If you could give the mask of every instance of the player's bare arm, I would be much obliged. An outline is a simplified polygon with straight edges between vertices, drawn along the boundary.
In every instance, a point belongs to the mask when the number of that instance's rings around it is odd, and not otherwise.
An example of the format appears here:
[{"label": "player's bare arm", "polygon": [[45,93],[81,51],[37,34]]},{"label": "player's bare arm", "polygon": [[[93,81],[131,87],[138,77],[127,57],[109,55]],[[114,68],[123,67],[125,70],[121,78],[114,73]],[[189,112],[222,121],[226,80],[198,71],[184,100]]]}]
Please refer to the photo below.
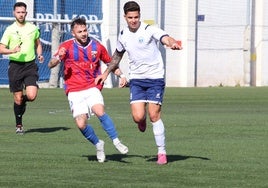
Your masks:
[{"label": "player's bare arm", "polygon": [[42,54],[42,47],[40,39],[37,39],[35,42],[36,47],[37,57],[40,63],[43,63],[44,62],[44,58]]},{"label": "player's bare arm", "polygon": [[182,47],[178,42],[178,41],[173,38],[169,36],[165,36],[163,37],[161,42],[165,45],[173,50],[181,50],[182,48]]},{"label": "player's bare arm", "polygon": [[109,64],[103,74],[99,75],[95,80],[95,84],[99,84],[97,83],[103,84],[104,82],[107,78],[110,72],[114,72],[119,66],[118,66],[123,56],[124,52],[118,52],[116,49],[114,53],[115,54],[113,54],[111,62]]},{"label": "player's bare arm", "polygon": [[60,63],[60,60],[57,58],[51,58],[51,59],[48,64],[49,69],[50,68],[53,68],[54,67]]},{"label": "player's bare arm", "polygon": [[55,57],[51,58],[50,62],[48,63],[48,67],[51,68],[55,67],[57,65],[61,62],[61,58],[62,60],[66,54],[66,49],[63,47],[61,47],[58,51],[58,55]]},{"label": "player's bare arm", "polygon": [[17,45],[14,49],[8,49],[4,44],[0,44],[0,54],[8,55],[11,54],[15,53],[20,52],[21,48],[19,44],[18,43],[18,47]]},{"label": "player's bare arm", "polygon": [[105,72],[103,73],[107,72],[107,75],[111,72],[116,70],[119,66],[118,66],[123,56],[124,52],[125,51],[121,52],[118,52],[116,49],[112,57],[112,60],[109,64]]}]

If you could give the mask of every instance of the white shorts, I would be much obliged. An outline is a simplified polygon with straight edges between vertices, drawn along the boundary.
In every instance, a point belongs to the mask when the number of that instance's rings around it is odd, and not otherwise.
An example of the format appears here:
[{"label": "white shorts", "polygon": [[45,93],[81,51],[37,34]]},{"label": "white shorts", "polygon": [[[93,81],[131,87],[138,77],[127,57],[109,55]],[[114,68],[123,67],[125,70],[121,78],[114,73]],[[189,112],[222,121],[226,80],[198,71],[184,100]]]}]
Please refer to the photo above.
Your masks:
[{"label": "white shorts", "polygon": [[74,118],[78,116],[78,115],[87,114],[88,116],[89,119],[91,114],[92,116],[93,114],[91,107],[97,104],[103,104],[104,106],[104,102],[103,97],[100,90],[96,88],[88,88],[90,89],[74,92],[69,92],[68,94],[68,98],[70,109]]}]

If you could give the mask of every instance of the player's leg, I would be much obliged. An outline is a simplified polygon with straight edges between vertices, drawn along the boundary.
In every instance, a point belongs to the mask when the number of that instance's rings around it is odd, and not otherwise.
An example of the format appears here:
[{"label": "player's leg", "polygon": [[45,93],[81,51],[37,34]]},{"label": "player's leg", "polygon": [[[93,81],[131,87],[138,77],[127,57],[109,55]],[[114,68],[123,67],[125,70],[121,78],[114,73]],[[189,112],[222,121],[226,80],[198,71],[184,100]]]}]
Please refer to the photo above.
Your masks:
[{"label": "player's leg", "polygon": [[28,85],[30,86],[26,86],[25,91],[26,94],[23,96],[23,102],[31,101],[31,102],[35,100],[37,96],[38,92],[38,86]]},{"label": "player's leg", "polygon": [[111,140],[118,138],[118,134],[116,130],[115,126],[112,120],[109,115],[104,112],[104,105],[100,104],[96,104],[91,107],[92,111],[98,118],[100,122],[102,127],[107,134]]},{"label": "player's leg", "polygon": [[30,85],[32,86],[26,86],[25,90],[26,92],[26,94],[22,95],[22,101],[21,106],[22,104],[22,116],[25,113],[26,109],[26,102],[30,101],[31,102],[35,100],[37,96],[38,90],[38,86],[34,86]]},{"label": "player's leg", "polygon": [[133,121],[138,124],[138,127],[141,132],[145,132],[146,128],[146,103],[144,102],[134,102],[132,103],[131,104],[131,109]]},{"label": "player's leg", "polygon": [[158,80],[153,80],[151,87],[147,90],[147,95],[149,103],[148,106],[148,112],[150,119],[151,122],[153,126],[153,131],[155,139],[156,144],[158,149],[158,158],[157,163],[160,164],[166,164],[167,162],[166,152],[165,143],[165,128],[163,122],[161,118],[161,105],[163,100],[164,90],[165,84],[163,79],[156,79]]},{"label": "player's leg", "polygon": [[98,162],[104,162],[105,160],[104,143],[104,141],[100,140],[99,139],[95,133],[93,128],[91,125],[87,124],[87,114],[82,114],[75,117],[75,121],[77,126],[85,138],[94,145],[95,145],[97,153],[96,155],[97,157]]},{"label": "player's leg", "polygon": [[84,137],[96,147],[97,154],[97,158],[98,162],[103,162],[105,161],[104,142],[98,138],[94,131],[93,127],[89,124],[87,124],[87,121],[90,115],[88,111],[88,107],[85,100],[84,101],[85,92],[81,91],[83,92],[70,92],[68,95],[68,99],[71,111],[74,118],[76,124],[78,128]]},{"label": "player's leg", "polygon": [[78,128],[86,139],[89,141],[94,145],[96,145],[99,141],[98,137],[97,136],[94,131],[94,130],[91,125],[87,124],[87,120],[88,118],[87,114],[80,114],[75,117],[75,122]]},{"label": "player's leg", "polygon": [[21,71],[21,67],[24,65],[21,65],[15,62],[11,61],[10,62],[8,71],[9,83],[9,88],[11,93],[12,91],[14,101],[13,108],[16,124],[16,133],[21,134],[25,133],[24,132],[22,122],[22,116],[24,112],[22,103],[23,99],[23,82],[22,77],[23,79],[23,74]]},{"label": "player's leg", "polygon": [[22,65],[20,72],[23,78],[22,81],[21,79],[24,88],[25,85],[25,94],[22,94],[21,99],[21,116],[24,115],[24,114],[26,110],[26,102],[30,101],[34,101],[36,98],[38,90],[38,85],[37,83],[39,78],[38,73],[38,69],[36,64],[34,63],[36,62],[32,62],[30,63],[26,63]]},{"label": "player's leg", "polygon": [[22,104],[23,92],[21,91],[17,91],[19,92],[15,92],[13,93],[14,103],[13,108],[15,117],[16,125],[16,133],[19,134],[23,134],[24,132],[22,121],[22,117],[25,110],[24,111],[24,106]]},{"label": "player's leg", "polygon": [[90,91],[90,96],[88,99],[88,103],[90,107],[91,105],[91,110],[99,119],[102,127],[109,137],[113,142],[113,143],[116,148],[120,153],[125,154],[128,152],[128,148],[120,142],[117,131],[113,122],[109,115],[106,113],[105,112],[104,102],[103,97],[100,91],[96,88],[91,88]]},{"label": "player's leg", "polygon": [[141,132],[144,132],[146,129],[146,108],[147,96],[146,91],[147,89],[146,80],[138,79],[134,79],[130,80],[130,101],[132,117],[134,122],[137,123],[138,127]]},{"label": "player's leg", "polygon": [[165,164],[167,163],[165,143],[165,128],[162,120],[160,116],[161,111],[161,107],[159,104],[149,103],[148,108],[149,115],[151,122],[153,126],[153,131],[155,140],[158,150],[158,159],[157,163],[160,164]]},{"label": "player's leg", "polygon": [[38,68],[35,62],[30,62],[32,63],[26,63],[24,68],[25,72],[24,75],[25,93],[26,93],[23,97],[23,103],[26,103],[27,101],[31,101],[31,102],[35,100],[37,96],[39,85],[38,87],[38,83],[37,85],[39,79]]},{"label": "player's leg", "polygon": [[99,116],[97,115],[104,130],[113,142],[113,143],[115,147],[120,153],[124,154],[128,153],[128,147],[121,143],[121,141],[119,140],[117,131],[114,124],[112,120],[108,114],[104,113],[104,114]]}]

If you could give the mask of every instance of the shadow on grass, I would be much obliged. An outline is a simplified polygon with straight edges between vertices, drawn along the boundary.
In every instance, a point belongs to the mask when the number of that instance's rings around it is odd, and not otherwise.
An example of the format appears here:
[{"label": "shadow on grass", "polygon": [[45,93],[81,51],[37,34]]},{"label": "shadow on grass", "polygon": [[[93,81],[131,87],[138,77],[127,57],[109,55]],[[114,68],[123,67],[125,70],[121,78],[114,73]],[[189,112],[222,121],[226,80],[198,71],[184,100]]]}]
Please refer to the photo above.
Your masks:
[{"label": "shadow on grass", "polygon": [[[168,163],[172,163],[172,162],[184,160],[191,159],[209,160],[210,160],[209,158],[196,156],[192,156],[176,155],[167,155]],[[146,159],[147,157],[147,161],[157,161],[157,156],[145,156]]]},{"label": "shadow on grass", "polygon": [[[136,155],[129,155],[117,154],[114,154],[110,155],[106,155],[106,161],[115,161],[125,163],[131,163],[124,160],[124,158],[131,158],[135,157],[144,158],[146,161],[151,162],[156,162],[157,160],[157,156],[151,156],[153,155],[148,156]],[[168,163],[170,163],[183,160],[192,159],[209,160],[210,160],[209,158],[196,156],[192,156],[174,155],[169,155],[167,156],[168,160]],[[96,155],[84,155],[81,157],[87,157],[89,161],[97,161]]]},{"label": "shadow on grass", "polygon": [[[108,161],[113,161],[125,163],[131,163],[126,161],[125,162],[124,158],[128,158],[133,156],[131,155],[115,154],[111,154],[113,155],[106,155],[106,161],[105,159],[106,163]],[[86,158],[90,161],[97,161],[96,155],[84,155],[81,157],[88,157]]]},{"label": "shadow on grass", "polygon": [[50,128],[43,128],[29,129],[24,132],[27,133],[37,133],[35,132],[42,133],[49,133],[58,131],[63,130],[65,131],[71,129],[67,127],[52,127]]}]

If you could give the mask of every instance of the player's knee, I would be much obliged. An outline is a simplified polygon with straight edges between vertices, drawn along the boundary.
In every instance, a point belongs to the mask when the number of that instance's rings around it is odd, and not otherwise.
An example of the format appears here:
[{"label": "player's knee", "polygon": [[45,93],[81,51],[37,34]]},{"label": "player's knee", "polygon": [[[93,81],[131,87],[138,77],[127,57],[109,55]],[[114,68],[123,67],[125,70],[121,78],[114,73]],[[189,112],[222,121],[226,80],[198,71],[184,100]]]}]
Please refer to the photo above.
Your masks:
[{"label": "player's knee", "polygon": [[160,118],[160,114],[151,114],[150,116],[150,120],[151,122],[155,122],[159,120]]},{"label": "player's knee", "polygon": [[75,117],[75,121],[77,126],[80,130],[84,130],[86,126],[86,124],[87,118],[85,114],[80,114],[82,115],[79,115]]},{"label": "player's knee", "polygon": [[35,97],[30,97],[27,99],[31,102],[35,100],[37,98]]},{"label": "player's knee", "polygon": [[27,97],[28,101],[32,102],[33,101],[36,99],[36,95],[27,95]]},{"label": "player's knee", "polygon": [[133,115],[133,120],[135,123],[139,123],[142,122],[145,118],[145,116],[143,115]]},{"label": "player's knee", "polygon": [[23,101],[22,97],[14,97],[14,102],[18,105],[22,104],[22,99]]}]

